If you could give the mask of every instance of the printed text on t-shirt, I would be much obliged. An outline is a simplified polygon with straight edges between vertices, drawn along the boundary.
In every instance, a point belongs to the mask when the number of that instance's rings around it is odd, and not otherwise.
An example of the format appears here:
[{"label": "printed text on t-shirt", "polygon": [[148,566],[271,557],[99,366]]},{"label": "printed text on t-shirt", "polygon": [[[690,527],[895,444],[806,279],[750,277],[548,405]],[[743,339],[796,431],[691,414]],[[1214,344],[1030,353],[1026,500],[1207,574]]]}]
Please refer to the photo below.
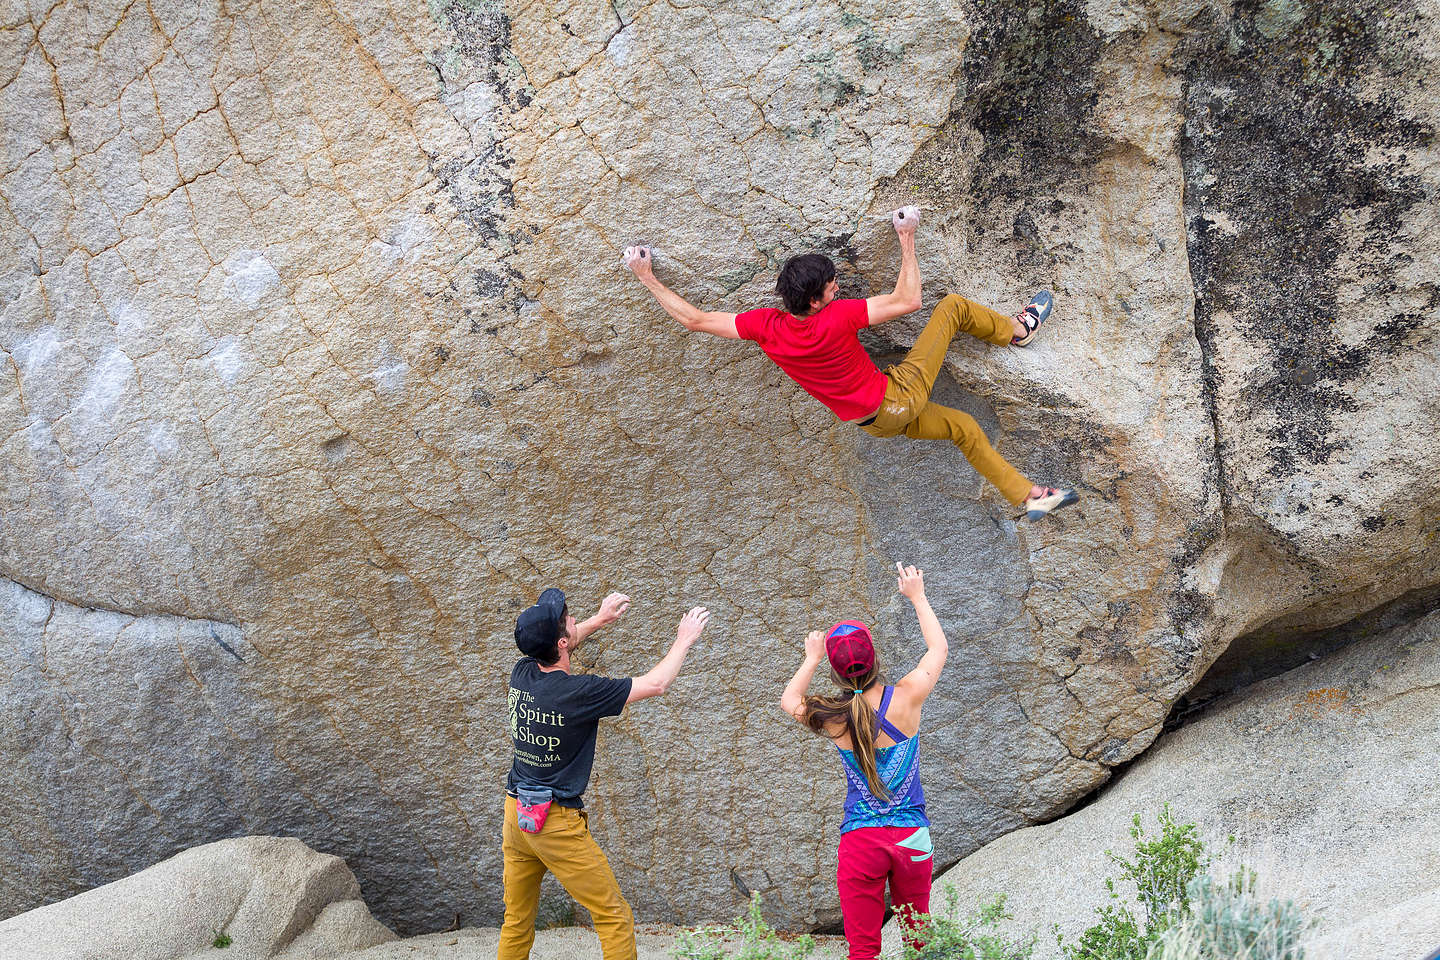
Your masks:
[{"label": "printed text on t-shirt", "polygon": [[[532,765],[539,767],[548,767],[561,761],[561,757],[554,753],[562,742],[557,729],[565,726],[565,715],[555,711],[543,711],[533,708],[534,698],[529,692],[512,688],[509,692],[509,709],[510,731],[516,747],[516,752]],[[543,755],[538,755],[524,749],[525,743],[545,751]],[[554,728],[557,734],[551,735],[545,728]]]}]

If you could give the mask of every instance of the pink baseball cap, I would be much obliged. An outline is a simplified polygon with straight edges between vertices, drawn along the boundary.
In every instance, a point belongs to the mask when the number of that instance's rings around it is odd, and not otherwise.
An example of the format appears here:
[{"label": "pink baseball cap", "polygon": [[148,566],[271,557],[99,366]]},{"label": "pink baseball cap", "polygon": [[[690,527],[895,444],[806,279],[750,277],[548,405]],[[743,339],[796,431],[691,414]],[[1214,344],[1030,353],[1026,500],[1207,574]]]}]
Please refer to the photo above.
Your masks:
[{"label": "pink baseball cap", "polygon": [[860,676],[872,669],[876,663],[872,636],[867,626],[859,621],[847,620],[835,624],[826,634],[826,652],[832,666],[841,677],[850,678]]}]

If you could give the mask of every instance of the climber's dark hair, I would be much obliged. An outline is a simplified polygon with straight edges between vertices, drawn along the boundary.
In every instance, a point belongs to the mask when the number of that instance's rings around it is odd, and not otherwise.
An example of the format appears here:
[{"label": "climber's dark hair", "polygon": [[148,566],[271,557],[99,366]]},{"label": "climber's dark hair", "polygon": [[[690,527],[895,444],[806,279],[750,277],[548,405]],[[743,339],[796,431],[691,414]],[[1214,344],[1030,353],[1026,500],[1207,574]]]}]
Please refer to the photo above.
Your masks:
[{"label": "climber's dark hair", "polygon": [[850,735],[854,755],[872,795],[883,802],[889,800],[889,793],[877,770],[875,754],[875,741],[878,734],[878,717],[875,711],[859,692],[867,689],[881,678],[879,655],[867,671],[855,677],[843,678],[831,668],[831,678],[842,690],[831,696],[806,696],[803,701],[803,722],[811,731],[836,740],[842,730]]},{"label": "climber's dark hair", "polygon": [[810,313],[812,301],[823,297],[826,285],[837,276],[835,265],[828,257],[821,254],[803,254],[792,257],[783,265],[776,283],[776,292],[782,297],[787,311],[797,316]]}]

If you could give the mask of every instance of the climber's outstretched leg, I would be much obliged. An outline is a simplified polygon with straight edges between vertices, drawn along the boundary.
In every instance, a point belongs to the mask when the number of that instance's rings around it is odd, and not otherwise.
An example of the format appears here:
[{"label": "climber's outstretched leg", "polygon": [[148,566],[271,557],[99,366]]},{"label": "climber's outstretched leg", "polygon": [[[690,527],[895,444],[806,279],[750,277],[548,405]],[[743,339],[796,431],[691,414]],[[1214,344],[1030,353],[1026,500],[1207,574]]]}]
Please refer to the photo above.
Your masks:
[{"label": "climber's outstretched leg", "polygon": [[887,375],[901,367],[911,368],[905,375],[915,388],[920,389],[928,396],[941,369],[951,341],[959,331],[998,346],[1028,344],[1051,309],[1052,301],[1048,291],[1041,291],[1021,313],[1012,318],[955,294],[951,294],[942,299],[933,312],[930,320],[903,361],[887,371]]},{"label": "climber's outstretched leg", "polygon": [[994,451],[975,419],[964,412],[931,402],[929,398],[952,339],[960,330],[999,346],[1018,341],[1022,329],[1032,338],[1042,316],[1030,327],[1030,311],[1042,302],[1045,316],[1049,314],[1049,297],[1038,298],[1015,320],[952,293],[943,299],[904,360],[884,371],[889,382],[884,399],[872,422],[862,428],[880,438],[902,434],[913,439],[948,439],[960,449],[975,469],[998,489],[1012,505],[1023,506],[1032,521],[1079,499],[1073,491],[1039,486],[1030,481]]},{"label": "climber's outstretched leg", "polygon": [[1041,290],[1015,317],[1008,317],[992,309],[954,294],[947,295],[936,308],[930,321],[906,359],[918,359],[938,373],[950,341],[958,331],[999,346],[1025,346],[1034,340],[1042,323],[1047,319],[1053,307],[1053,299],[1050,292]]},{"label": "climber's outstretched leg", "polygon": [[956,445],[979,474],[995,486],[1012,505],[1018,506],[1031,497],[1035,485],[1011,465],[993,449],[977,421],[965,412],[927,401],[918,415],[903,428],[904,436],[914,439],[945,439]]}]

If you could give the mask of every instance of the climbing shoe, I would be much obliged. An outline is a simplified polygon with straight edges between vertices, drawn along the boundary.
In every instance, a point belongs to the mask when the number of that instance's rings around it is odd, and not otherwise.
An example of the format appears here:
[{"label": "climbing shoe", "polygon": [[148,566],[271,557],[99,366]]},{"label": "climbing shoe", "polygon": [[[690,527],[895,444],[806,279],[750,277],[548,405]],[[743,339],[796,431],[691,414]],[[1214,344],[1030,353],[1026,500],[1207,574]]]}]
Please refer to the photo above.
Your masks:
[{"label": "climbing shoe", "polygon": [[1033,521],[1041,519],[1054,511],[1078,502],[1078,494],[1072,489],[1059,489],[1046,487],[1041,496],[1027,499],[1022,504],[1028,520]]},{"label": "climbing shoe", "polygon": [[1028,345],[1035,337],[1040,327],[1049,316],[1053,306],[1053,298],[1049,291],[1041,290],[1032,300],[1015,318],[1024,326],[1026,333],[1022,336],[1012,336],[1011,345],[1021,347]]}]

